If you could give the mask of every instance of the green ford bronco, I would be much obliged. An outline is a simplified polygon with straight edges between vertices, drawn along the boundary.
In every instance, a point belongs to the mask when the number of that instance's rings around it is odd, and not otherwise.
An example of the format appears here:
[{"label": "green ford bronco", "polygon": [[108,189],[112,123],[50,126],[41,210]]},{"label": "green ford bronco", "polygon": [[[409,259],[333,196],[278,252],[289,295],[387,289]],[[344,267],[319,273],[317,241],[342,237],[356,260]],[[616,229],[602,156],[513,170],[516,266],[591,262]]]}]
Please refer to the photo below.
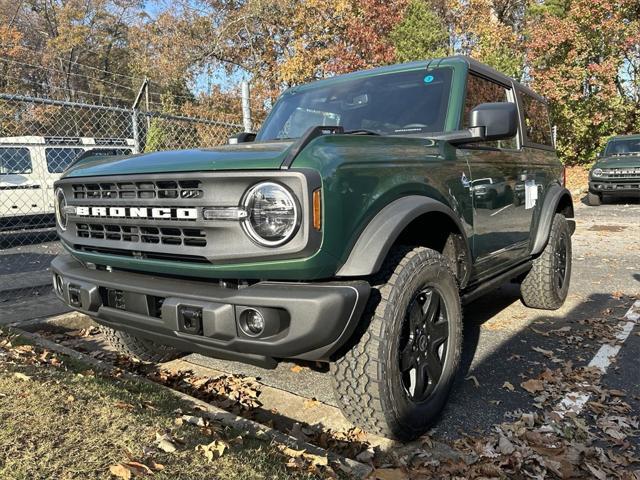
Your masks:
[{"label": "green ford bronco", "polygon": [[587,201],[590,206],[600,206],[604,196],[620,196],[640,198],[640,135],[625,135],[623,136],[616,136],[609,139],[603,153],[599,155],[589,174],[589,190],[587,196]]},{"label": "green ford bronco", "polygon": [[257,134],[240,133],[229,146],[121,157],[85,158],[71,166],[56,184],[58,235],[70,255],[61,255],[52,262],[54,290],[69,306],[94,318],[118,350],[144,361],[164,361],[182,352],[192,352],[274,368],[282,358],[328,362],[336,395],[348,419],[371,432],[406,440],[421,435],[442,410],[459,365],[462,345],[462,305],[508,281],[520,282],[523,302],[532,308],[557,309],[564,303],[570,280],[574,206],[564,185],[564,169],[555,154],[545,100],[527,88],[488,67],[461,56],[357,72],[293,88],[283,94]]}]

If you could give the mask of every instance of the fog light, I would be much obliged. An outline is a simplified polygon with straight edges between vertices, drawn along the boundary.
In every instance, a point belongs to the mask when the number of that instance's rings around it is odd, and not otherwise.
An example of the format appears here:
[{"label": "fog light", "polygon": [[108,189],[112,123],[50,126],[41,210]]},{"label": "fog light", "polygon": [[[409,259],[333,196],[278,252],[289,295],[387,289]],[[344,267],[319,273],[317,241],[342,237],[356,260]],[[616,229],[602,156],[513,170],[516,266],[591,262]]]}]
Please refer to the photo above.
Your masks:
[{"label": "fog light", "polygon": [[245,334],[252,336],[258,336],[264,331],[265,325],[265,321],[263,315],[259,311],[252,309],[248,309],[243,312],[241,321],[240,325]]}]

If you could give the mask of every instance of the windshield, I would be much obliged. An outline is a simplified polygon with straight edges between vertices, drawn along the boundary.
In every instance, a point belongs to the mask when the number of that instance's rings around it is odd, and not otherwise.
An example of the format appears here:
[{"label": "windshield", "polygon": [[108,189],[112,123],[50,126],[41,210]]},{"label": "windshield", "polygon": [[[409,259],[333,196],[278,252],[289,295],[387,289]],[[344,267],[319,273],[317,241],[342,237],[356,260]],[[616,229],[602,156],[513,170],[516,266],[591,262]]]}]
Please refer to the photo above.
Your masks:
[{"label": "windshield", "polygon": [[605,155],[621,155],[636,154],[640,154],[640,138],[635,138],[633,139],[621,139],[609,141],[606,147]]},{"label": "windshield", "polygon": [[364,78],[344,81],[285,94],[277,104],[257,137],[260,141],[294,138],[299,138],[310,128],[316,126],[341,126],[347,131],[365,130],[383,135],[403,135],[415,133],[444,131],[452,72],[449,67],[430,70],[419,70],[373,76]]}]

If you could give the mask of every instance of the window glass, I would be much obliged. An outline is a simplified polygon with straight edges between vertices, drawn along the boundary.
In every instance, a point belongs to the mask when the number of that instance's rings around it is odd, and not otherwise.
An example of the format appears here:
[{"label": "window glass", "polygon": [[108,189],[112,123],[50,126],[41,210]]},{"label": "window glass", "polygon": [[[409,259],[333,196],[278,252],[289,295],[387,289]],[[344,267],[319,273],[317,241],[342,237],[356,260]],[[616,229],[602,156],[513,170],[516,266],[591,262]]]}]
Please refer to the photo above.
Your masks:
[{"label": "window glass", "polygon": [[46,148],[45,152],[48,172],[53,173],[61,173],[74,161],[83,153],[83,149],[79,148]]},{"label": "window glass", "polygon": [[29,149],[25,148],[0,148],[0,175],[15,174],[28,174],[32,173],[32,164]]},{"label": "window glass", "polygon": [[521,94],[523,103],[527,138],[530,142],[543,145],[553,146],[550,122],[549,117],[548,108],[546,104],[524,93]]},{"label": "window glass", "polygon": [[[469,128],[469,117],[471,110],[483,103],[508,102],[512,102],[511,89],[505,87],[494,82],[472,74],[468,74],[466,93],[463,116],[463,128]],[[490,142],[483,142],[478,145],[497,147],[495,148],[513,149],[517,149],[517,140],[515,135],[514,138]]]},{"label": "window glass", "polygon": [[325,86],[311,86],[285,94],[277,104],[258,136],[258,140],[270,140],[301,137],[309,128],[316,126],[342,126],[346,131],[359,130],[368,130],[384,135],[395,135],[418,134],[425,132],[439,132],[444,130],[451,83],[452,70],[448,67],[431,70],[419,70],[364,77],[335,82]]},{"label": "window glass", "polygon": [[629,155],[633,154],[637,155],[640,151],[640,138],[633,138],[631,139],[622,139],[610,140],[607,144],[605,152],[605,155]]}]

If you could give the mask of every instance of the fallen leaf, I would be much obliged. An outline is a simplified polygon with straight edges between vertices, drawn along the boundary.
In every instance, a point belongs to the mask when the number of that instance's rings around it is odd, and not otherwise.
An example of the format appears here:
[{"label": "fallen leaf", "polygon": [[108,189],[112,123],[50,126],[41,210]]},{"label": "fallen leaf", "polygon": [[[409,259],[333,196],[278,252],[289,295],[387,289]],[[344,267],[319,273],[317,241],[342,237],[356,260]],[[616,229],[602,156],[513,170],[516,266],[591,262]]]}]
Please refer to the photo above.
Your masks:
[{"label": "fallen leaf", "polygon": [[538,347],[532,347],[532,351],[533,350],[544,355],[548,357],[552,357],[554,356],[554,352],[550,350],[546,350],[542,348]]},{"label": "fallen leaf", "polygon": [[303,367],[299,365],[295,365],[290,368],[291,372],[296,373],[300,373],[303,369]]},{"label": "fallen leaf", "polygon": [[134,461],[130,461],[125,464],[125,466],[134,471],[137,475],[141,475],[146,474],[153,475],[153,471],[146,465],[139,462]]},{"label": "fallen leaf", "polygon": [[536,392],[544,390],[544,382],[540,380],[532,379],[530,379],[526,381],[521,383],[521,387],[527,391],[531,393],[536,393]]},{"label": "fallen leaf", "polygon": [[382,468],[374,470],[373,474],[373,478],[380,480],[408,480],[409,478],[406,473],[399,469]]},{"label": "fallen leaf", "polygon": [[15,377],[20,380],[27,381],[31,380],[32,377],[31,377],[19,372],[15,372],[17,373],[14,373],[14,377]]},{"label": "fallen leaf", "polygon": [[505,381],[502,387],[503,388],[513,392],[515,389],[515,387],[510,382],[506,381]]},{"label": "fallen leaf", "polygon": [[109,470],[112,475],[118,478],[125,480],[129,480],[132,478],[132,474],[131,470],[124,465],[120,464],[110,466]]},{"label": "fallen leaf", "polygon": [[177,448],[175,444],[170,437],[166,434],[160,435],[156,433],[156,443],[158,448],[167,453],[171,453],[176,452]]},{"label": "fallen leaf", "polygon": [[509,439],[502,435],[500,435],[498,446],[498,450],[504,455],[508,455],[512,454],[515,450],[515,446],[513,444]]},{"label": "fallen leaf", "polygon": [[182,415],[181,419],[186,422],[197,426],[202,427],[206,426],[206,424],[205,420],[201,417],[196,416]]},{"label": "fallen leaf", "polygon": [[470,375],[470,376],[465,377],[465,380],[472,380],[474,383],[475,387],[480,387],[480,383],[474,375]]},{"label": "fallen leaf", "polygon": [[198,445],[195,450],[202,450],[204,454],[208,461],[212,461],[215,457],[216,458],[222,457],[225,451],[228,447],[227,443],[221,440],[215,440],[209,444],[203,445]]}]

